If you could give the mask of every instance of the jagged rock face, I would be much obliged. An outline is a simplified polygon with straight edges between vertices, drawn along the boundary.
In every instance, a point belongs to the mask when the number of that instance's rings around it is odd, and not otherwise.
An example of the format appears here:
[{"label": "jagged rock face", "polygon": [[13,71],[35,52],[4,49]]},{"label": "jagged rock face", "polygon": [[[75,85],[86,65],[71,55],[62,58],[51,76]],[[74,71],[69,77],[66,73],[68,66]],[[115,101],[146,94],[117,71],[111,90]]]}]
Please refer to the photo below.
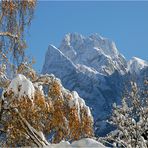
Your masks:
[{"label": "jagged rock face", "polygon": [[[129,82],[129,80],[132,76],[133,72],[131,71],[132,65],[136,66],[135,62],[136,63],[140,63],[132,61],[127,62],[125,58],[119,52],[116,47],[115,43],[111,41],[96,34],[86,37],[75,33],[73,34],[67,34],[63,40],[59,48],[57,48],[53,45],[49,45],[45,58],[45,62],[43,66],[42,72],[43,74],[48,73],[52,73],[56,76],[61,79],[63,86],[69,89],[77,91],[81,97],[85,99],[87,105],[89,105],[92,109],[93,115],[95,119],[96,125],[102,127],[102,129],[97,131],[103,135],[102,131],[107,132],[103,129],[107,127],[101,125],[103,120],[105,120],[109,117],[111,113],[112,106],[113,102],[120,103],[122,94],[124,90],[125,85]],[[140,72],[135,75],[139,75],[143,68],[147,67],[146,62],[144,66],[140,64],[136,69]]]},{"label": "jagged rock face", "polygon": [[128,63],[128,68],[131,74],[132,73],[139,74],[144,68],[148,67],[148,62],[143,60],[136,57],[133,57]]},{"label": "jagged rock face", "polygon": [[126,71],[126,62],[124,58],[118,51],[114,42],[111,41],[102,37],[97,34],[92,35],[88,37],[85,37],[81,35],[77,34],[67,34],[63,40],[59,48],[60,51],[67,57],[76,65],[78,64],[83,65],[84,65],[91,68],[93,70],[103,74],[108,75],[112,74],[115,70],[117,70],[121,73],[125,73]]},{"label": "jagged rock face", "polygon": [[148,79],[148,62],[143,60],[136,57],[133,57],[132,59],[128,61],[128,76],[130,80],[135,81],[136,81],[138,86],[142,89],[146,89],[143,87],[145,87],[144,82],[147,77]]}]

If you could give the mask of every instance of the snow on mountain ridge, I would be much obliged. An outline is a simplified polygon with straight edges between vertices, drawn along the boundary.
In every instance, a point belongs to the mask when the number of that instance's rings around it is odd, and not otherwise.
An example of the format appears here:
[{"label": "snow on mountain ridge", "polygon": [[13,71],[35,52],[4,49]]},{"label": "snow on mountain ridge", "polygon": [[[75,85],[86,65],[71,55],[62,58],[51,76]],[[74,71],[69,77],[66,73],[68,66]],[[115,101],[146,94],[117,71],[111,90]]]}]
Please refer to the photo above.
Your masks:
[{"label": "snow on mountain ridge", "polygon": [[114,42],[109,40],[110,39],[104,38],[96,33],[91,35],[87,37],[84,36],[80,34],[76,33],[69,33],[67,34],[66,34],[59,48],[60,49],[65,52],[62,47],[67,45],[68,46],[73,47],[74,50],[79,53],[80,51],[84,51],[82,52],[86,51],[81,49],[84,48],[90,48],[90,49],[94,47],[100,47],[100,48],[106,55],[110,55],[114,56],[119,54],[119,53]]},{"label": "snow on mountain ridge", "polygon": [[[97,34],[92,35],[88,37],[85,37],[79,34],[66,34],[59,48],[53,46],[49,46],[45,58],[45,62],[42,71],[43,74],[48,73],[52,73],[56,76],[61,79],[63,85],[68,89],[77,91],[80,96],[85,99],[86,102],[92,110],[95,121],[97,124],[94,126],[102,128],[98,128],[97,133],[104,135],[106,131],[106,133],[111,129],[105,126],[108,124],[104,124],[103,120],[107,120],[110,115],[112,110],[112,105],[115,101],[118,105],[120,103],[122,94],[124,92],[125,84],[127,85],[133,75],[133,73],[128,72],[129,65],[123,55],[119,53],[114,42],[110,41],[107,39],[102,37]],[[144,63],[138,60],[133,60],[137,63]]]},{"label": "snow on mountain ridge", "polygon": [[81,71],[85,73],[86,72],[92,73],[95,74],[99,74],[97,73],[101,74],[99,72],[92,68],[88,67],[85,65],[83,65],[77,64],[77,68]]},{"label": "snow on mountain ridge", "polygon": [[146,67],[148,67],[148,62],[136,57],[132,57],[132,58],[128,63],[128,71],[131,73],[137,73],[137,74],[143,69]]},{"label": "snow on mountain ridge", "polygon": [[94,69],[100,73],[107,75],[109,75],[113,73],[116,70],[123,74],[126,70],[125,60],[123,56],[119,53],[116,47],[115,43],[105,38],[104,38],[97,34],[90,35],[89,37],[85,37],[79,34],[75,33],[70,33],[66,35],[65,36],[59,48],[59,50],[75,64],[78,64],[85,65],[88,67],[94,68]]},{"label": "snow on mountain ridge", "polygon": [[[49,69],[51,74],[52,72],[54,75],[57,71],[57,69],[63,70],[62,71],[58,76],[60,79],[69,75],[74,74],[72,73],[76,72],[76,68],[77,69],[75,64],[67,57],[62,53],[59,49],[52,45],[49,45],[48,49],[45,56],[45,62],[43,66],[43,69],[44,73],[49,73]],[[67,68],[67,70],[66,71],[63,69]]]}]

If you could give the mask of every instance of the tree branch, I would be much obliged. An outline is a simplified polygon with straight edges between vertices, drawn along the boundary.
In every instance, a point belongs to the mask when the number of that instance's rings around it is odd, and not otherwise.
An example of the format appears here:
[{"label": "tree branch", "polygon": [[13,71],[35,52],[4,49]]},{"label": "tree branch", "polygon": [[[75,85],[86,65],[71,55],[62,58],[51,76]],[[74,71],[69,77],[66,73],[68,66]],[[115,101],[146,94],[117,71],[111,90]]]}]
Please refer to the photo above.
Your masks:
[{"label": "tree branch", "polygon": [[0,24],[3,18],[3,12],[1,12],[0,19]]},{"label": "tree branch", "polygon": [[0,36],[6,36],[16,39],[18,38],[18,36],[13,34],[9,32],[0,32]]},{"label": "tree branch", "polygon": [[30,136],[30,137],[36,145],[41,147],[48,146],[49,146],[49,143],[41,137],[39,133],[30,125],[26,119],[22,117],[22,116],[18,111],[16,108],[12,110],[16,112],[14,113],[17,113],[19,118],[20,118],[20,122],[24,128],[26,132],[27,135]]}]

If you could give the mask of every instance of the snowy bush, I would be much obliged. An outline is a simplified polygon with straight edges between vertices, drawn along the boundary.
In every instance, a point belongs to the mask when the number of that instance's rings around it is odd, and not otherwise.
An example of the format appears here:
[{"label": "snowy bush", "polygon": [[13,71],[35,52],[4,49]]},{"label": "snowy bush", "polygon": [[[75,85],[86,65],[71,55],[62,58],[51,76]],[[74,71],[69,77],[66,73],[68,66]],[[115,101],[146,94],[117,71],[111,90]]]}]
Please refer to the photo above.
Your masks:
[{"label": "snowy bush", "polygon": [[16,99],[28,98],[28,99],[32,100],[34,98],[35,90],[32,82],[25,77],[24,75],[20,74],[18,74],[11,82],[7,89],[8,96],[10,93],[13,93],[13,97]]},{"label": "snowy bush", "polygon": [[104,139],[112,143],[113,143],[114,146],[125,147],[135,147],[139,148],[146,147],[148,146],[147,138],[148,124],[148,103],[147,88],[146,88],[148,85],[147,81],[145,81],[145,86],[146,90],[144,91],[140,91],[137,86],[136,83],[132,82],[131,83],[131,92],[127,93],[123,98],[122,100],[122,104],[119,106],[118,107],[115,103],[113,106],[113,112],[112,116],[111,121],[110,123],[116,126],[118,128],[116,130],[112,132],[105,138]]},{"label": "snowy bush", "polygon": [[[1,14],[0,19],[0,65],[0,94],[3,89],[3,92],[0,101],[0,147],[9,147],[32,146],[42,147],[51,145],[46,141],[46,137],[53,143],[57,143],[63,140],[67,140],[72,141],[80,139],[84,137],[89,137],[93,136],[93,119],[89,108],[86,106],[84,101],[77,95],[63,88],[59,80],[52,75],[46,75],[38,76],[34,70],[28,66],[27,62],[29,61],[27,57],[25,57],[25,48],[27,47],[25,37],[26,32],[31,23],[32,17],[33,19],[34,9],[36,5],[36,0],[2,0],[0,3],[0,10]],[[76,105],[72,106],[71,107],[70,102],[72,102]],[[12,80],[8,79],[7,76],[11,77]],[[19,75],[15,76],[16,72]],[[29,64],[34,63],[30,61]],[[48,88],[43,90],[42,88]],[[80,103],[83,102],[83,105]]]},{"label": "snowy bush", "polygon": [[[71,92],[62,86],[60,80],[52,75],[43,75],[39,76],[35,74],[33,70],[28,68],[30,71],[27,72],[22,74],[18,74],[15,78],[11,80],[7,87],[3,89],[1,104],[1,110],[0,114],[1,126],[6,137],[2,140],[3,146],[37,146],[48,145],[48,143],[43,137],[40,133],[43,133],[50,143],[58,143],[63,140],[67,141],[71,141],[78,140],[82,138],[93,137],[93,118],[91,114],[90,110],[88,106],[86,106],[85,101],[75,92]],[[46,86],[47,90],[45,91],[42,89]],[[32,71],[35,77],[29,77],[32,76]],[[18,73],[21,73],[21,70],[19,69]]]}]

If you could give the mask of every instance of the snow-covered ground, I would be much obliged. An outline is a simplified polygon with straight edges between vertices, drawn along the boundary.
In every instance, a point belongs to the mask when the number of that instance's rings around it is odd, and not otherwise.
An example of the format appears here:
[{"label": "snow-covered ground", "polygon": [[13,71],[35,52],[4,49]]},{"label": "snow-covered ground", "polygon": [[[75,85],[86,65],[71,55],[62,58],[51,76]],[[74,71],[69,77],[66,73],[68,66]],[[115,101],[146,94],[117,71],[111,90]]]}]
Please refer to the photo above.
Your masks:
[{"label": "snow-covered ground", "polygon": [[75,141],[70,144],[70,143],[66,141],[62,141],[58,144],[53,144],[49,145],[49,147],[54,148],[91,148],[89,147],[96,148],[105,148],[105,146],[99,142],[93,139],[89,138],[83,138],[83,139],[76,141]]}]

